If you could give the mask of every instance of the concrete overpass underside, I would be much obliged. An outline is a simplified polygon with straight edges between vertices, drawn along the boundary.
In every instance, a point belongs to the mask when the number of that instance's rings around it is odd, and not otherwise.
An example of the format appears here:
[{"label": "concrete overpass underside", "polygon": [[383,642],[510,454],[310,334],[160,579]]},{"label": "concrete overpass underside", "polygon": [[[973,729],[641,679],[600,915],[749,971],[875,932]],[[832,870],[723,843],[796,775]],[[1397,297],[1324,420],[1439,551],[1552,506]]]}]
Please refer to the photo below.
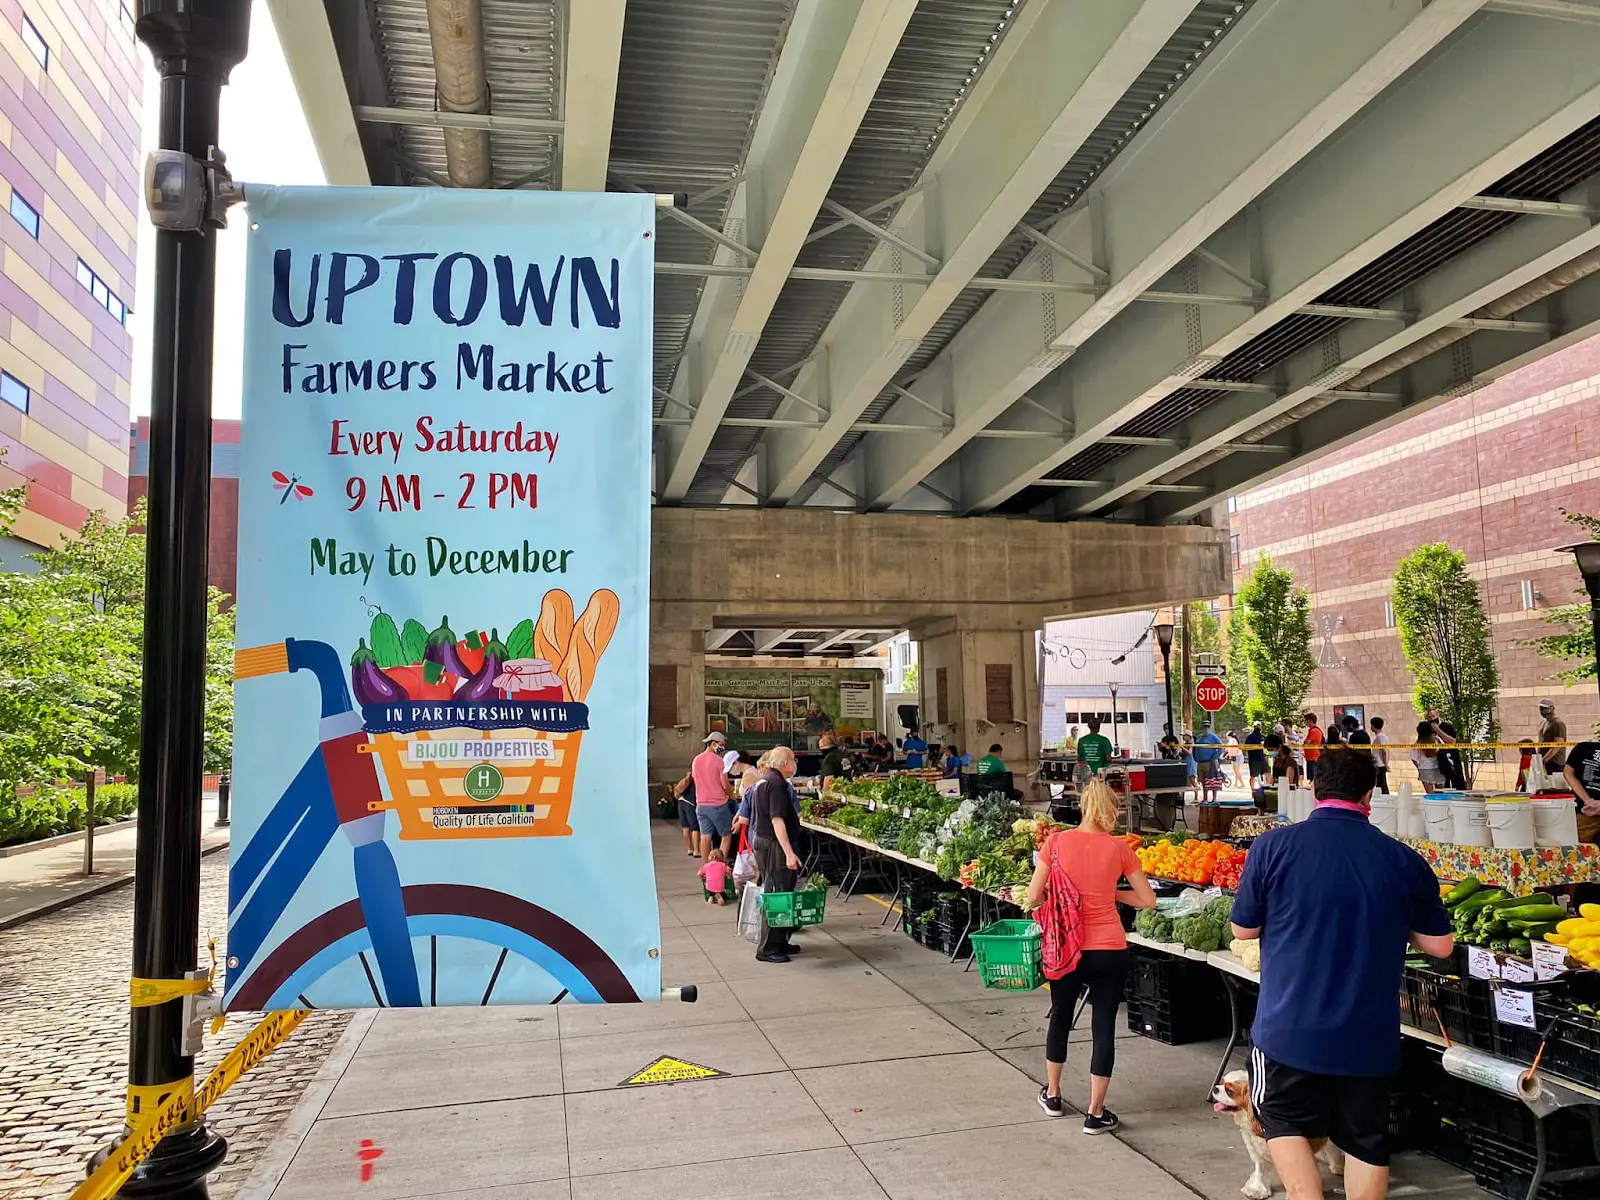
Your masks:
[{"label": "concrete overpass underside", "polygon": [[[1122,608],[1224,590],[1225,576],[1163,557],[1214,553],[1213,534],[1161,530],[1205,521],[1224,497],[1600,330],[1600,0],[522,0],[268,0],[331,183],[638,191],[682,195],[659,219],[654,398],[657,525],[686,556],[657,574],[657,636],[758,652],[857,648],[902,622],[931,641],[959,630],[1020,631],[1042,614]],[[754,566],[782,558],[785,537],[823,557],[792,556],[780,588],[759,588]],[[993,570],[1022,593],[966,591],[968,579]]]}]

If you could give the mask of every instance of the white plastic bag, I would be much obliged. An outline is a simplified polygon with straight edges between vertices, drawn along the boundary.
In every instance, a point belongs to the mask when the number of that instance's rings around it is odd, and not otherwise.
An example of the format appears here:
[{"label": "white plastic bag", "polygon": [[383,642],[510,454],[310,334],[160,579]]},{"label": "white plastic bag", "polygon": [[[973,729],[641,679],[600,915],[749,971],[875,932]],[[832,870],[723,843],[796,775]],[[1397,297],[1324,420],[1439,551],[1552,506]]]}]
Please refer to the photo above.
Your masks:
[{"label": "white plastic bag", "polygon": [[742,887],[750,883],[756,878],[757,872],[756,860],[752,850],[746,847],[740,849],[736,857],[732,872],[732,877],[737,887]]},{"label": "white plastic bag", "polygon": [[759,884],[752,882],[746,884],[740,898],[738,918],[738,935],[759,946],[762,937],[763,918],[761,904],[763,889]]},{"label": "white plastic bag", "polygon": [[1527,771],[1524,790],[1526,794],[1533,795],[1540,793],[1548,786],[1549,777],[1543,762],[1542,753],[1536,752],[1531,755],[1530,765]]}]

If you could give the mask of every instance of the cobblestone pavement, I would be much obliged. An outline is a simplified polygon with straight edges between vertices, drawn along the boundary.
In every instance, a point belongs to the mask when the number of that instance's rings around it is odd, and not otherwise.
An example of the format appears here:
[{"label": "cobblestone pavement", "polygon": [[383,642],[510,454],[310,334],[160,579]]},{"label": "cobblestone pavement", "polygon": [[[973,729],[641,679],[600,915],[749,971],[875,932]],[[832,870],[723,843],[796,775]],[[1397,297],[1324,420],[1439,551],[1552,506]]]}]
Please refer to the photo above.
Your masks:
[{"label": "cobblestone pavement", "polygon": [[[127,988],[134,890],[128,886],[0,933],[0,1200],[61,1200],[82,1175],[86,1157],[119,1133],[124,1102],[128,1029]],[[234,1086],[210,1111],[207,1118],[230,1142],[228,1161],[212,1182],[212,1200],[226,1200],[239,1188],[344,1029],[347,1014],[316,1013],[307,1018],[285,1044]],[[227,855],[224,851],[202,860],[201,938],[217,937],[219,960],[225,952]],[[248,1014],[230,1018],[222,1035],[210,1037],[196,1067],[197,1081],[255,1024]]]}]

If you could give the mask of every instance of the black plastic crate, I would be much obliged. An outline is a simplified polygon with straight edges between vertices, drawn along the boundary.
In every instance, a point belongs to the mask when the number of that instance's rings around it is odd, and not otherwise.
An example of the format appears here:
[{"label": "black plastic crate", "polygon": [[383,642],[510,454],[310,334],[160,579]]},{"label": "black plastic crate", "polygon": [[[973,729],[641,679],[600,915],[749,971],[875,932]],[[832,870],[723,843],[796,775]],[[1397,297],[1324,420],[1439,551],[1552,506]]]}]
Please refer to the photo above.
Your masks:
[{"label": "black plastic crate", "polygon": [[1495,1023],[1489,985],[1486,981],[1463,976],[1441,974],[1427,969],[1406,966],[1402,1004],[1402,1021],[1437,1034],[1441,1021],[1453,1044],[1491,1051],[1495,1050]]},{"label": "black plastic crate", "polygon": [[1580,1010],[1568,1000],[1536,993],[1534,999],[1535,1029],[1497,1022],[1494,1029],[1495,1053],[1516,1061],[1531,1064],[1539,1050],[1542,1031],[1548,1026],[1551,1032],[1541,1063],[1542,1070],[1587,1086],[1600,1087],[1600,1018]]},{"label": "black plastic crate", "polygon": [[1473,1137],[1471,1170],[1479,1187],[1507,1200],[1592,1200],[1600,1191],[1600,1167],[1576,1168],[1584,1173],[1580,1178],[1552,1181],[1549,1176],[1573,1169],[1556,1165],[1552,1159],[1536,1197],[1528,1194],[1535,1168],[1535,1153],[1531,1143],[1523,1144],[1479,1130]]},{"label": "black plastic crate", "polygon": [[1227,1002],[1218,972],[1204,964],[1183,960],[1160,952],[1148,953],[1134,952],[1125,988],[1129,1030],[1173,1046],[1226,1037],[1230,1027]]}]

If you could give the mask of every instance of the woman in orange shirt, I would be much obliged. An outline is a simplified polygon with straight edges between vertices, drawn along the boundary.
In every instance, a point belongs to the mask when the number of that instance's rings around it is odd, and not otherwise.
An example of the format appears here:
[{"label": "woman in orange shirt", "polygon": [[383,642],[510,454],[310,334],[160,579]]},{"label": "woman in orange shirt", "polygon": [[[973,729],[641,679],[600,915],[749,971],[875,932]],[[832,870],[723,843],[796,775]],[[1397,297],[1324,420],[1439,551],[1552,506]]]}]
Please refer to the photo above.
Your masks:
[{"label": "woman in orange shirt", "polygon": [[[1084,948],[1077,968],[1060,979],[1050,981],[1052,1005],[1046,1043],[1046,1083],[1038,1100],[1049,1116],[1065,1115],[1059,1086],[1078,997],[1087,989],[1092,1012],[1091,1094],[1084,1120],[1084,1133],[1097,1134],[1116,1130],[1120,1121],[1104,1104],[1114,1065],[1117,1012],[1122,999],[1129,958],[1125,934],[1116,906],[1119,902],[1140,908],[1154,908],[1157,901],[1130,844],[1112,835],[1118,819],[1117,795],[1103,781],[1095,780],[1084,791],[1080,801],[1082,825],[1052,835],[1043,848],[1025,899],[1028,910],[1038,907],[1045,893],[1052,859],[1057,857],[1079,894]],[[1129,887],[1119,891],[1118,882],[1125,878]]]}]

